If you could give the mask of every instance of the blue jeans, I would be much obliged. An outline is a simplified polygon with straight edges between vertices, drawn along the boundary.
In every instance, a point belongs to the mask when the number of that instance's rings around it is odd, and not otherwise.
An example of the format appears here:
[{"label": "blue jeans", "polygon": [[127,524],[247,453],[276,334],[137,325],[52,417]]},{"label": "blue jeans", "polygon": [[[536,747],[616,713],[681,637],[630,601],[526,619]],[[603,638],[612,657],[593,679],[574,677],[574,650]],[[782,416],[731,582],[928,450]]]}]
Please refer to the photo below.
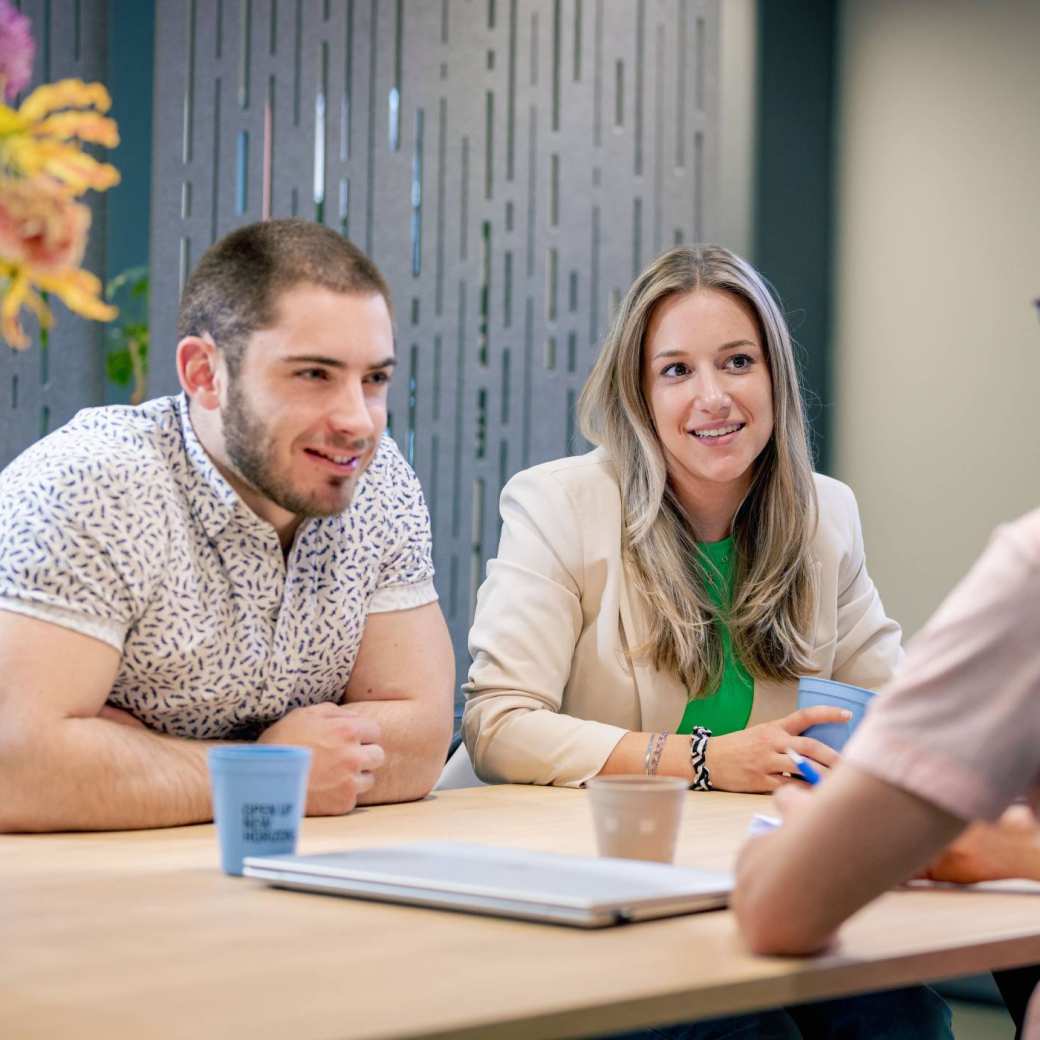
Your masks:
[{"label": "blue jeans", "polygon": [[953,1040],[950,1010],[939,995],[925,985],[764,1011],[754,1014],[712,1019],[701,1022],[657,1028],[617,1035],[610,1040]]}]

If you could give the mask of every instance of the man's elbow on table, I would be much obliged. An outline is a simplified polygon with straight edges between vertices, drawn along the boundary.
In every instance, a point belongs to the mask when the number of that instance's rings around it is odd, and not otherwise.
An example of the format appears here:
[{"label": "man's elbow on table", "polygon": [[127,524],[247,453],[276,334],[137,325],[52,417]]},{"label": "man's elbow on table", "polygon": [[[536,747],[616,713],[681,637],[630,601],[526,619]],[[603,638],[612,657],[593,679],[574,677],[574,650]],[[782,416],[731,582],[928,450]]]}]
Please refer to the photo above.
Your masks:
[{"label": "man's elbow on table", "polygon": [[401,802],[422,800],[430,793],[439,778],[444,766],[451,737],[450,721],[443,734],[434,734],[409,757],[407,769],[397,771],[396,781],[393,786],[392,797],[388,801]]},{"label": "man's elbow on table", "polygon": [[347,709],[380,720],[384,735],[382,743],[386,756],[385,762],[374,772],[374,785],[359,795],[357,803],[363,806],[422,800],[431,792],[443,770],[452,734],[453,719],[449,700],[445,697],[443,708],[436,704],[418,706],[414,701],[401,700],[392,706],[398,710],[389,718],[380,710],[390,706],[385,702],[355,702],[347,705]]},{"label": "man's elbow on table", "polygon": [[374,784],[369,790],[359,793],[356,802],[356,806],[370,806],[387,805],[422,800],[430,794],[443,768],[443,763],[439,759],[436,767],[427,768],[425,764],[413,758],[408,761],[407,769],[403,768],[405,763],[392,774],[376,775]]},{"label": "man's elbow on table", "polygon": [[443,771],[452,739],[454,724],[452,705],[452,694],[454,686],[454,662],[450,657],[437,674],[432,675],[426,694],[413,707],[414,714],[408,725],[402,728],[403,741],[398,753],[404,761],[394,764],[395,752],[392,745],[388,752],[388,771],[393,774],[391,801],[413,801],[422,799],[430,793]]},{"label": "man's elbow on table", "polygon": [[451,737],[453,721],[452,702],[455,683],[455,658],[450,636],[437,601],[414,608],[370,614],[345,693],[344,705],[347,709],[380,722],[387,763],[377,772],[374,787],[359,799],[359,804],[376,804],[420,799],[429,793],[443,769]]},{"label": "man's elbow on table", "polygon": [[0,833],[32,832],[46,829],[43,824],[45,806],[40,801],[48,797],[47,785],[33,775],[33,761],[42,753],[38,742],[42,735],[36,733],[22,721],[0,713]]}]

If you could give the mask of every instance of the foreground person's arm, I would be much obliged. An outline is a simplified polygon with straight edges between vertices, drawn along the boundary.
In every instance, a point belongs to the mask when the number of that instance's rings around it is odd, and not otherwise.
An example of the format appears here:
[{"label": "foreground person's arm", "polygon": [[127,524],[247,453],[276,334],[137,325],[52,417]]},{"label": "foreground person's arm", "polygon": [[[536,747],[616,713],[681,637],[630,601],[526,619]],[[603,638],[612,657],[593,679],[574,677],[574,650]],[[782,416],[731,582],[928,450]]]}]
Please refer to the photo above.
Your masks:
[{"label": "foreground person's arm", "polygon": [[435,602],[411,609],[369,614],[359,651],[346,690],[345,701],[350,710],[379,724],[386,760],[372,787],[359,797],[359,803],[372,804],[420,799],[430,791],[445,763],[452,732],[452,702],[455,674],[453,648],[439,604]]},{"label": "foreground person's arm", "polygon": [[[96,830],[159,827],[208,821],[212,816],[206,754],[212,743],[162,735],[138,725],[126,725],[100,716],[118,671],[119,653],[112,646],[66,628],[10,612],[0,612],[0,831]],[[319,705],[293,711],[261,735],[261,740],[310,746],[313,756],[306,811],[315,814],[338,814],[352,809],[359,792],[372,784],[372,773],[382,761],[376,725],[334,705]]]},{"label": "foreground person's arm", "polygon": [[1040,654],[1040,515],[1038,511],[1001,530],[983,556],[912,644],[905,667],[876,703],[846,750],[845,761],[779,832],[750,843],[740,863],[734,906],[751,945],[760,952],[806,952],[823,944],[842,920],[884,889],[918,872],[973,819],[996,819],[1016,795],[1036,793],[1040,775]]},{"label": "foreground person's arm", "polygon": [[780,792],[779,796],[796,800],[800,794],[809,804],[785,815],[784,826],[777,832],[749,842],[740,856],[732,905],[750,947],[757,953],[801,954],[819,951],[832,937],[840,924],[880,893],[914,875],[964,828],[965,821],[906,791],[878,779],[845,762],[811,796],[804,791]]}]

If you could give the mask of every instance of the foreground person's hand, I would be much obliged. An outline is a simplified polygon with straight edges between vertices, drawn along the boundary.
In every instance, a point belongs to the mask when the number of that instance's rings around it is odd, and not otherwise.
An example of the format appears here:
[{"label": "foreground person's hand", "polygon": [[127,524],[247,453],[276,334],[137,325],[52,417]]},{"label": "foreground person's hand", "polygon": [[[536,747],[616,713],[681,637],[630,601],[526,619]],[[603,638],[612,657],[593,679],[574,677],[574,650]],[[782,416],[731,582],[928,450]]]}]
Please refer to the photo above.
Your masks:
[{"label": "foreground person's hand", "polygon": [[379,743],[380,733],[378,724],[353,712],[347,707],[328,703],[295,709],[261,733],[257,742],[308,747],[312,752],[306,809],[307,815],[340,815],[351,811],[355,806],[358,796],[372,788],[374,781],[373,772],[383,764],[385,756]]},{"label": "foreground person's hand", "polygon": [[706,760],[713,786],[717,789],[739,792],[760,793],[771,792],[789,780],[795,768],[785,752],[791,748],[825,770],[837,764],[839,756],[833,749],[815,739],[801,736],[805,729],[818,724],[847,722],[852,715],[846,710],[827,706],[815,706],[801,709],[776,721],[760,724],[741,731],[711,738],[708,742]]},{"label": "foreground person's hand", "polygon": [[931,880],[966,884],[1010,878],[1024,878],[1040,880],[1040,822],[1027,806],[1013,806],[995,823],[976,823],[969,828],[926,868],[922,876]]}]

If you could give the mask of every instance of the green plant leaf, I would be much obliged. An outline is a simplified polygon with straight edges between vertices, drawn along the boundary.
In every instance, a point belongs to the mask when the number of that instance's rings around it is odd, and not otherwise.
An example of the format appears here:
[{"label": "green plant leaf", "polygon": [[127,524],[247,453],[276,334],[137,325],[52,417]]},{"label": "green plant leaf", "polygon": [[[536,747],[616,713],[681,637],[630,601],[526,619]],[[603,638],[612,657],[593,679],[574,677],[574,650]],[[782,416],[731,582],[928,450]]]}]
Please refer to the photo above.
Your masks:
[{"label": "green plant leaf", "polygon": [[127,386],[131,383],[133,376],[132,364],[129,351],[123,350],[107,354],[106,360],[106,372],[109,379],[118,386]]}]

